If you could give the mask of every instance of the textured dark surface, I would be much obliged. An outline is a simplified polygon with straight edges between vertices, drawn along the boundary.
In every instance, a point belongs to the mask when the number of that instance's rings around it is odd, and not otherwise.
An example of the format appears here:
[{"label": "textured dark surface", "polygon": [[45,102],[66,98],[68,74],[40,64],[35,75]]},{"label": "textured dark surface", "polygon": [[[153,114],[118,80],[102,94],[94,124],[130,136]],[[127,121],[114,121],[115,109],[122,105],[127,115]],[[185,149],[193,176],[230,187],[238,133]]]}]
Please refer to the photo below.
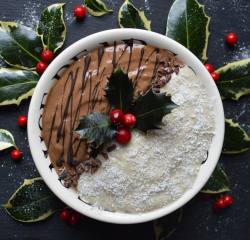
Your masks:
[{"label": "textured dark surface", "polygon": [[[211,210],[211,200],[207,200],[197,197],[185,206],[183,220],[175,234],[169,239],[176,240],[190,239],[195,240],[225,240],[250,240],[250,198],[249,189],[250,173],[249,169],[250,163],[250,152],[236,156],[223,156],[221,161],[229,175],[231,181],[235,203],[232,208],[228,209],[220,215],[214,215]],[[14,239],[25,240],[79,239],[92,240],[111,240],[116,239],[137,240],[142,239],[153,240],[154,236],[151,223],[128,226],[111,225],[87,219],[75,227],[70,227],[60,221],[57,214],[45,222],[33,224],[22,224],[14,221],[6,215],[1,207],[0,212],[0,240],[10,240]],[[250,0],[226,0],[222,1],[212,0],[199,0],[206,5],[206,11],[212,17],[211,26],[211,33],[209,48],[209,61],[218,67],[225,63],[246,57],[250,57],[250,17]],[[0,152],[0,204],[4,203],[19,185],[23,179],[38,176],[29,151],[26,131],[18,128],[16,124],[17,115],[27,114],[29,102],[27,101],[19,107],[8,107],[0,108],[0,127],[11,131],[14,135],[17,143],[24,153],[24,158],[20,163],[16,164],[10,159],[7,152]],[[117,27],[117,8],[123,1],[110,1],[116,10],[114,14],[108,15],[101,18],[87,17],[83,23],[76,23],[72,20],[71,11],[73,6],[82,1],[74,0],[69,2],[66,7],[68,34],[66,46],[85,36],[103,30]],[[27,1],[23,0],[10,0],[6,1],[0,0],[0,19],[7,21],[19,20],[24,22],[24,24],[31,25],[44,7],[58,1],[38,0]],[[145,8],[147,16],[152,20],[152,30],[164,34],[167,15],[173,0],[134,0],[135,4]],[[250,133],[250,97],[244,97],[238,103],[230,102],[225,103],[226,117],[232,117],[241,122],[246,130]],[[229,31],[234,31],[238,33],[240,39],[238,47],[233,51],[224,46],[224,35]]]}]

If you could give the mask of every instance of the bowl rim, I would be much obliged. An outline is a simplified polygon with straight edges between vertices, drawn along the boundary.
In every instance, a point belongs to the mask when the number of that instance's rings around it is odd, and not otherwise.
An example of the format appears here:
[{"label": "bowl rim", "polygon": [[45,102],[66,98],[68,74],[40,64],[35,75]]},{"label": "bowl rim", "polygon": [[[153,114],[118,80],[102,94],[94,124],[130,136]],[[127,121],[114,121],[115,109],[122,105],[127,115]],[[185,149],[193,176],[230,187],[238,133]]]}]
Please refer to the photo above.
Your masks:
[{"label": "bowl rim", "polygon": [[[202,188],[206,183],[213,172],[216,166],[220,156],[223,144],[225,127],[224,118],[224,111],[220,95],[215,83],[206,69],[199,59],[189,50],[177,42],[161,34],[144,30],[127,28],[129,29],[114,29],[102,31],[83,38],[72,44],[60,53],[49,66],[40,79],[36,87],[30,104],[28,116],[28,136],[29,144],[33,160],[39,173],[47,185],[56,196],[69,206],[79,212],[89,217],[105,222],[120,224],[132,224],[145,222],[153,220],[169,214],[180,208],[193,198]],[[51,73],[60,69],[61,63],[65,58],[70,60],[70,55],[72,58],[72,52],[80,52],[76,49],[80,49],[83,51],[89,43],[94,42],[98,43],[103,42],[101,39],[109,38],[113,35],[113,41],[117,40],[116,36],[125,36],[123,39],[136,38],[135,36],[138,36],[140,40],[144,40],[147,42],[146,38],[158,39],[158,41],[164,41],[175,48],[180,52],[185,53],[190,59],[200,72],[207,82],[211,83],[211,88],[216,99],[216,108],[218,113],[216,117],[216,123],[217,127],[215,132],[216,144],[214,144],[213,153],[212,151],[213,157],[208,164],[206,161],[206,171],[195,188],[193,187],[183,194],[179,199],[168,205],[150,212],[130,214],[117,212],[110,212],[82,203],[81,206],[64,191],[59,185],[54,183],[54,179],[50,178],[48,172],[44,171],[41,162],[44,157],[36,149],[39,136],[36,135],[35,123],[38,110],[37,103],[41,97],[40,92],[48,82],[52,80]],[[71,190],[65,188],[70,195]],[[198,172],[196,179],[196,181],[199,174]]]}]

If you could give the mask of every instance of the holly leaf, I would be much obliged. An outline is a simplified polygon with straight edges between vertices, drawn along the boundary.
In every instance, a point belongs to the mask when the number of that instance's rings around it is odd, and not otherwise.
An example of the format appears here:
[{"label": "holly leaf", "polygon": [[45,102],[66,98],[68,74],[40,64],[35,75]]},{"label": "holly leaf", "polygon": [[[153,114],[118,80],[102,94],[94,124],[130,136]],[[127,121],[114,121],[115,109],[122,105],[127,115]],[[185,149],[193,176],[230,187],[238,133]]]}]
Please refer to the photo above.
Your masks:
[{"label": "holly leaf", "polygon": [[64,3],[56,3],[58,4],[53,4],[46,8],[42,13],[37,29],[38,34],[41,36],[43,44],[45,49],[48,49],[55,52],[63,46],[66,36],[66,26],[64,20],[64,14],[63,9]]},{"label": "holly leaf", "polygon": [[20,104],[22,100],[26,99],[32,95],[36,85],[39,79],[39,77],[35,72],[24,70],[20,70],[12,68],[0,68],[0,106],[14,104],[18,105]]},{"label": "holly leaf", "polygon": [[60,209],[63,205],[49,189],[41,178],[35,178],[33,179],[25,179],[24,182],[11,197],[6,204],[3,205],[7,213],[14,219],[18,221],[23,222],[29,223],[36,222],[44,220],[54,213],[55,211]]},{"label": "holly leaf", "polygon": [[136,28],[148,30],[151,30],[151,21],[149,21],[146,17],[144,12],[143,11],[139,11],[129,0],[125,0],[125,1],[119,10],[118,17],[119,24],[121,28]]},{"label": "holly leaf", "polygon": [[106,93],[106,96],[110,104],[113,108],[117,108],[122,110],[126,112],[130,109],[133,99],[134,88],[132,82],[129,78],[127,73],[126,75],[121,69],[119,69],[111,75],[107,84],[107,88],[105,89]]},{"label": "holly leaf", "polygon": [[80,138],[86,140],[88,144],[94,143],[95,145],[99,146],[111,140],[114,136],[116,132],[111,126],[111,124],[107,115],[100,113],[94,112],[80,119],[80,123],[76,131],[80,136]]},{"label": "holly leaf", "polygon": [[220,92],[222,98],[225,99],[239,100],[242,96],[250,94],[250,58],[248,59],[247,59],[231,63],[217,70],[216,72],[220,74],[220,81],[218,81],[217,86]]},{"label": "holly leaf", "polygon": [[154,221],[153,223],[155,235],[155,239],[158,240],[165,240],[169,238],[176,230],[182,219],[183,213],[183,209],[180,209],[168,215]]},{"label": "holly leaf", "polygon": [[18,68],[25,69],[34,69],[36,65],[39,60],[39,55],[43,47],[40,37],[36,33],[36,32],[29,28],[19,24],[12,22],[0,22],[0,54],[3,59],[7,64]]},{"label": "holly leaf", "polygon": [[15,141],[13,136],[9,131],[2,129],[0,129],[0,151],[7,149],[11,147],[16,147]]},{"label": "holly leaf", "polygon": [[204,5],[199,4],[199,2],[195,0],[176,0],[173,4],[171,8],[168,16],[167,25],[166,35],[180,43],[186,47],[196,55],[200,60],[205,61],[207,60],[207,56],[208,40],[210,34],[209,29],[210,17],[206,15],[204,9]]},{"label": "holly leaf", "polygon": [[159,129],[159,125],[160,125],[163,117],[167,114],[171,113],[172,110],[177,107],[177,105],[171,101],[171,97],[170,96],[166,96],[165,93],[160,94],[156,94],[151,90],[146,93],[146,94],[139,97],[136,102],[132,110],[133,114],[136,116],[137,122],[136,126],[135,127],[144,132],[151,129]]},{"label": "holly leaf", "polygon": [[218,165],[217,166],[212,175],[205,186],[201,191],[202,193],[211,194],[218,194],[230,191],[230,183],[227,175],[223,169]]},{"label": "holly leaf", "polygon": [[238,123],[231,119],[226,119],[225,126],[225,135],[223,149],[223,153],[226,154],[236,154],[245,152],[249,150],[250,150],[250,136],[240,127],[239,123]]},{"label": "holly leaf", "polygon": [[111,12],[113,12],[113,10],[108,8],[107,7],[103,1],[99,0],[85,0],[85,5],[88,11],[88,13],[89,13],[93,16],[101,16]]}]

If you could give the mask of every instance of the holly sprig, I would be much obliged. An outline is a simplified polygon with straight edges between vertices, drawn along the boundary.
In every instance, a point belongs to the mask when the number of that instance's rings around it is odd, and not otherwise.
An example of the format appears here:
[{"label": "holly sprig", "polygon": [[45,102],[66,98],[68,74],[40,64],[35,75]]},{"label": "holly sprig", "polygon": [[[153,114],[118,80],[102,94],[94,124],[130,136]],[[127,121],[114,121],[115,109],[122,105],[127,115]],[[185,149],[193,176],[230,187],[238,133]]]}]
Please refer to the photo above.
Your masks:
[{"label": "holly sprig", "polygon": [[[7,65],[7,67],[0,67],[0,106],[14,104],[19,105],[21,101],[28,98],[32,95],[39,78],[39,74],[42,74],[48,63],[42,62],[43,56],[40,54],[45,50],[49,50],[52,54],[63,46],[66,36],[66,27],[64,21],[63,4],[57,4],[49,5],[42,13],[37,29],[32,29],[21,24],[13,22],[6,22],[0,21],[0,55],[2,59]],[[37,70],[38,74],[33,70]]]},{"label": "holly sprig", "polygon": [[[105,90],[108,101],[113,109],[118,109],[125,113],[133,113],[136,119],[136,123],[134,127],[145,133],[149,130],[156,129],[160,129],[163,117],[171,112],[177,105],[171,101],[171,97],[166,95],[166,93],[162,93],[158,94],[154,93],[152,89],[150,89],[145,93],[141,95],[134,100],[135,94],[135,89],[131,79],[129,79],[128,74],[125,74],[121,68],[118,68],[110,77]],[[94,112],[80,119],[79,125],[76,131],[80,136],[80,138],[85,140],[89,143],[94,144],[97,146],[105,144],[111,140],[116,135],[115,127],[109,119],[108,115],[106,114]]]}]

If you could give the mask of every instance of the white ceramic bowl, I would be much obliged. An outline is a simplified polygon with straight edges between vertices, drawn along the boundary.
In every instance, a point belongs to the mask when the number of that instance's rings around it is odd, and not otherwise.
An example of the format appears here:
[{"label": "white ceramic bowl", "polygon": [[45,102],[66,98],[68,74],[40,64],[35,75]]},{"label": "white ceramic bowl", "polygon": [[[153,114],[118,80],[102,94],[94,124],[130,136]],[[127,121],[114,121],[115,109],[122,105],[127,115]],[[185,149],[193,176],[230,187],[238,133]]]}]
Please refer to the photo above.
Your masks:
[{"label": "white ceramic bowl", "polygon": [[[205,184],[211,175],[217,163],[220,156],[224,137],[224,115],[223,108],[220,96],[216,86],[213,80],[201,62],[188,50],[177,42],[159,34],[153,32],[135,29],[114,29],[94,34],[80,40],[73,44],[61,53],[50,65],[46,71],[42,76],[35,90],[30,106],[28,120],[28,135],[31,152],[38,171],[50,189],[65,203],[77,211],[92,218],[106,222],[124,224],[140,223],[155,219],[171,213],[185,204],[197,194]],[[196,180],[191,189],[186,192],[181,198],[165,207],[149,212],[141,214],[127,214],[116,212],[110,212],[90,206],[79,200],[76,191],[63,187],[58,180],[58,176],[54,170],[49,168],[50,164],[49,157],[46,157],[46,147],[41,138],[41,115],[43,111],[43,105],[45,101],[46,95],[54,84],[56,80],[54,77],[62,67],[70,63],[70,60],[86,49],[91,50],[97,48],[102,42],[110,42],[123,40],[131,38],[139,39],[144,41],[149,44],[160,48],[164,48],[176,53],[178,57],[191,67],[204,82],[205,89],[210,97],[214,99],[214,107],[216,115],[216,130],[210,147],[207,161],[201,165],[199,173]]]}]

